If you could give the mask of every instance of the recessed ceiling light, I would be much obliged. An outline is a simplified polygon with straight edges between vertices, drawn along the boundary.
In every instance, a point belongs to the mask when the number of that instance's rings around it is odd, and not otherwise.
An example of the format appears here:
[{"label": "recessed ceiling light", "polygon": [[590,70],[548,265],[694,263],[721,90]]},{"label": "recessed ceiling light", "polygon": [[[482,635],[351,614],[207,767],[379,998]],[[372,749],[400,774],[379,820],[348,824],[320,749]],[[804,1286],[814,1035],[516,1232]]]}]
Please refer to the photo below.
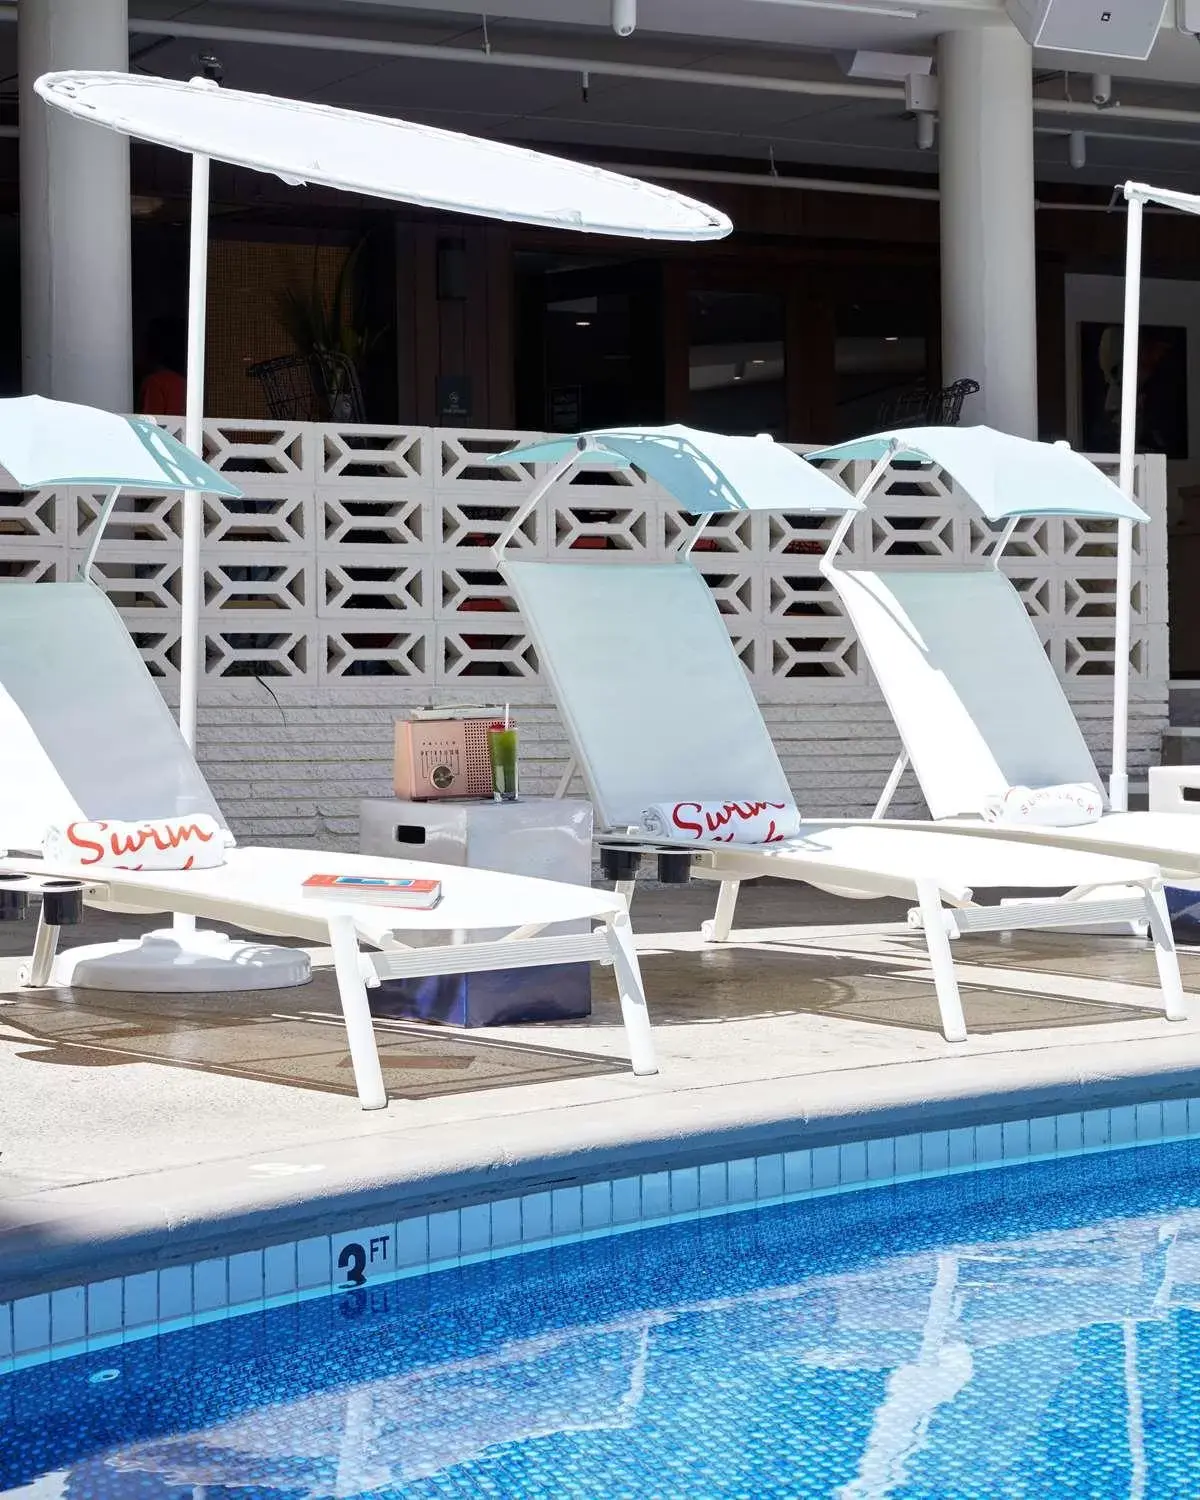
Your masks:
[{"label": "recessed ceiling light", "polygon": [[762,365],[766,362],[764,358],[753,358],[751,361],[752,364],[757,365]]},{"label": "recessed ceiling light", "polygon": [[900,337],[896,336],[885,336],[884,341],[890,343],[898,342]]},{"label": "recessed ceiling light", "polygon": [[591,319],[577,319],[575,326],[582,328],[591,327]]}]

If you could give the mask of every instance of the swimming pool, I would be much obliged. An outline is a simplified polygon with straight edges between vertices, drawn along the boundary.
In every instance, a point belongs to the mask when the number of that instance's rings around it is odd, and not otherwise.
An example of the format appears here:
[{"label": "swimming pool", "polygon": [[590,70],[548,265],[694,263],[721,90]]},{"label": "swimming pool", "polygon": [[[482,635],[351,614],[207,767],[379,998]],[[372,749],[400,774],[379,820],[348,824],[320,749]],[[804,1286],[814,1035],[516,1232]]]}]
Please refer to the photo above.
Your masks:
[{"label": "swimming pool", "polygon": [[669,1225],[391,1282],[31,1367],[0,1381],[0,1494],[48,1497],[229,1497],[479,1496],[597,1500],[601,1497],[892,1497],[896,1500],[1066,1496],[1193,1497],[1200,1493],[1200,1142],[1187,1141],[926,1180]]}]

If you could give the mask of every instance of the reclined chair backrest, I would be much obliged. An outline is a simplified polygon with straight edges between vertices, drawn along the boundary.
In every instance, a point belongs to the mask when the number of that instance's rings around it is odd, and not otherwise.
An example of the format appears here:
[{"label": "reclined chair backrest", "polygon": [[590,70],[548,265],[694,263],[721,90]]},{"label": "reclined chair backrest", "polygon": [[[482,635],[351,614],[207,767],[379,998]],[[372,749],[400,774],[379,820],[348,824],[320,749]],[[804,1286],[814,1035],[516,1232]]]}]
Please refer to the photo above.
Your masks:
[{"label": "reclined chair backrest", "polygon": [[534,642],[543,673],[550,684],[602,826],[612,829],[638,824],[647,805],[683,800],[791,800],[787,779],[713,596],[701,575],[690,565],[599,562],[589,564],[506,561],[504,569]]},{"label": "reclined chair backrest", "polygon": [[47,826],[82,818],[120,820],[203,813],[225,822],[201,772],[116,610],[98,587],[82,582],[0,585],[0,850],[40,850]]},{"label": "reclined chair backrest", "polygon": [[1065,693],[1017,591],[1000,571],[986,567],[969,569],[829,570],[828,579],[838,594],[875,674],[934,819],[982,813],[987,798],[1001,795],[1010,787],[1087,783],[1104,788]]}]

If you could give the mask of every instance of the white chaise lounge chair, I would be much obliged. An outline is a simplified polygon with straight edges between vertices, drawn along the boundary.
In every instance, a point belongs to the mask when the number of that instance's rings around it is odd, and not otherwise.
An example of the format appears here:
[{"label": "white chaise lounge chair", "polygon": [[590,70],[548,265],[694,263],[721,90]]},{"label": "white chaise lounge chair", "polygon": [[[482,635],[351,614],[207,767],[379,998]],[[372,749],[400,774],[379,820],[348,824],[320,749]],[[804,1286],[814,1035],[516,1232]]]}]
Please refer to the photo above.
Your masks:
[{"label": "white chaise lounge chair", "polygon": [[[515,560],[509,555],[502,564],[555,697],[602,830],[643,848],[656,842],[638,831],[646,807],[687,799],[792,801],[786,777],[711,592],[689,563],[537,563]],[[1154,935],[1166,1015],[1177,1020],[1185,1011],[1159,873],[1152,865],[947,833],[931,829],[812,822],[804,825],[797,837],[767,846],[710,843],[694,856],[694,873],[722,882],[716,917],[705,934],[718,941],[728,938],[739,881],[764,876],[799,880],[840,894],[917,900],[910,920],[925,931],[944,1033],[949,1041],[967,1035],[948,938],[970,932],[1075,926],[1141,918]],[[1070,893],[1065,897],[983,907],[972,899],[975,889],[1028,888]]]},{"label": "white chaise lounge chair", "polygon": [[[365,988],[384,979],[601,960],[613,963],[634,1073],[657,1071],[640,974],[624,900],[611,892],[490,872],[291,849],[229,847],[226,865],[212,869],[180,872],[103,870],[48,863],[37,857],[47,826],[81,818],[132,819],[208,813],[225,827],[219,808],[118,614],[100,589],[82,582],[0,585],[0,854],[0,870],[67,877],[84,882],[84,901],[95,908],[132,912],[177,912],[226,922],[257,932],[331,943],[359,1100],[364,1108],[384,1108],[387,1099]],[[333,862],[344,873],[432,876],[443,882],[443,901],[429,913],[316,901],[302,894],[302,881]],[[58,933],[42,924],[26,982],[36,986],[49,983]],[[535,936],[547,927],[582,922],[599,924],[579,934]],[[496,941],[460,942],[453,935],[473,929],[503,933]],[[409,935],[433,931],[450,939],[432,946],[409,946]]]},{"label": "white chaise lounge chair", "polygon": [[1108,812],[1096,823],[1064,828],[983,824],[982,812],[987,800],[1014,787],[1089,783],[1103,794],[1103,784],[1066,695],[1016,589],[998,569],[987,565],[969,568],[898,567],[872,570],[828,568],[824,570],[849,616],[899,730],[903,751],[876,812],[882,818],[906,764],[911,764],[933,819],[942,825],[1057,848],[1065,847],[1154,861],[1168,880],[1186,884],[1200,880],[1200,818],[1182,809],[1200,804],[1184,800],[1184,790],[1200,786],[1197,767],[1151,770],[1152,811]]}]

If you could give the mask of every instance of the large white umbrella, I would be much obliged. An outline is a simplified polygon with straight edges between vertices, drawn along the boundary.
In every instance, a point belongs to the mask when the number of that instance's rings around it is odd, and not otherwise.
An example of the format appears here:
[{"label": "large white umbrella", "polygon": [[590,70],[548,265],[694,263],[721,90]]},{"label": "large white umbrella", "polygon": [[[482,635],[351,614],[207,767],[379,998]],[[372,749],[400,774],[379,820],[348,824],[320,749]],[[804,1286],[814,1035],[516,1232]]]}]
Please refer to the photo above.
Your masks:
[{"label": "large white umbrella", "polygon": [[[187,379],[185,443],[202,455],[210,159],[270,173],[293,185],[315,184],[428,207],[595,234],[678,241],[716,239],[733,229],[726,215],[669,189],[545,154],[402,121],[293,100],[223,89],[198,77],[187,82],[113,72],[51,72],[36,80],[35,90],[51,107],[134,138],[189,152],[192,156]],[[181,582],[180,729],[189,746],[194,746],[201,663],[202,509],[197,494],[185,495]],[[181,940],[189,923],[175,922]]]},{"label": "large white umbrella", "polygon": [[[202,449],[203,394],[210,159],[267,172],[295,185],[316,184],[395,201],[580,232],[677,241],[716,239],[733,229],[726,215],[666,188],[537,152],[403,121],[299,101],[222,89],[206,78],[182,81],[112,72],[56,72],[39,77],[34,89],[47,103],[74,116],[136,138],[191,152],[193,160],[187,387],[185,442],[198,454]],[[203,519],[195,499],[186,504],[183,546],[180,728],[193,745],[200,666],[200,554]]]}]

